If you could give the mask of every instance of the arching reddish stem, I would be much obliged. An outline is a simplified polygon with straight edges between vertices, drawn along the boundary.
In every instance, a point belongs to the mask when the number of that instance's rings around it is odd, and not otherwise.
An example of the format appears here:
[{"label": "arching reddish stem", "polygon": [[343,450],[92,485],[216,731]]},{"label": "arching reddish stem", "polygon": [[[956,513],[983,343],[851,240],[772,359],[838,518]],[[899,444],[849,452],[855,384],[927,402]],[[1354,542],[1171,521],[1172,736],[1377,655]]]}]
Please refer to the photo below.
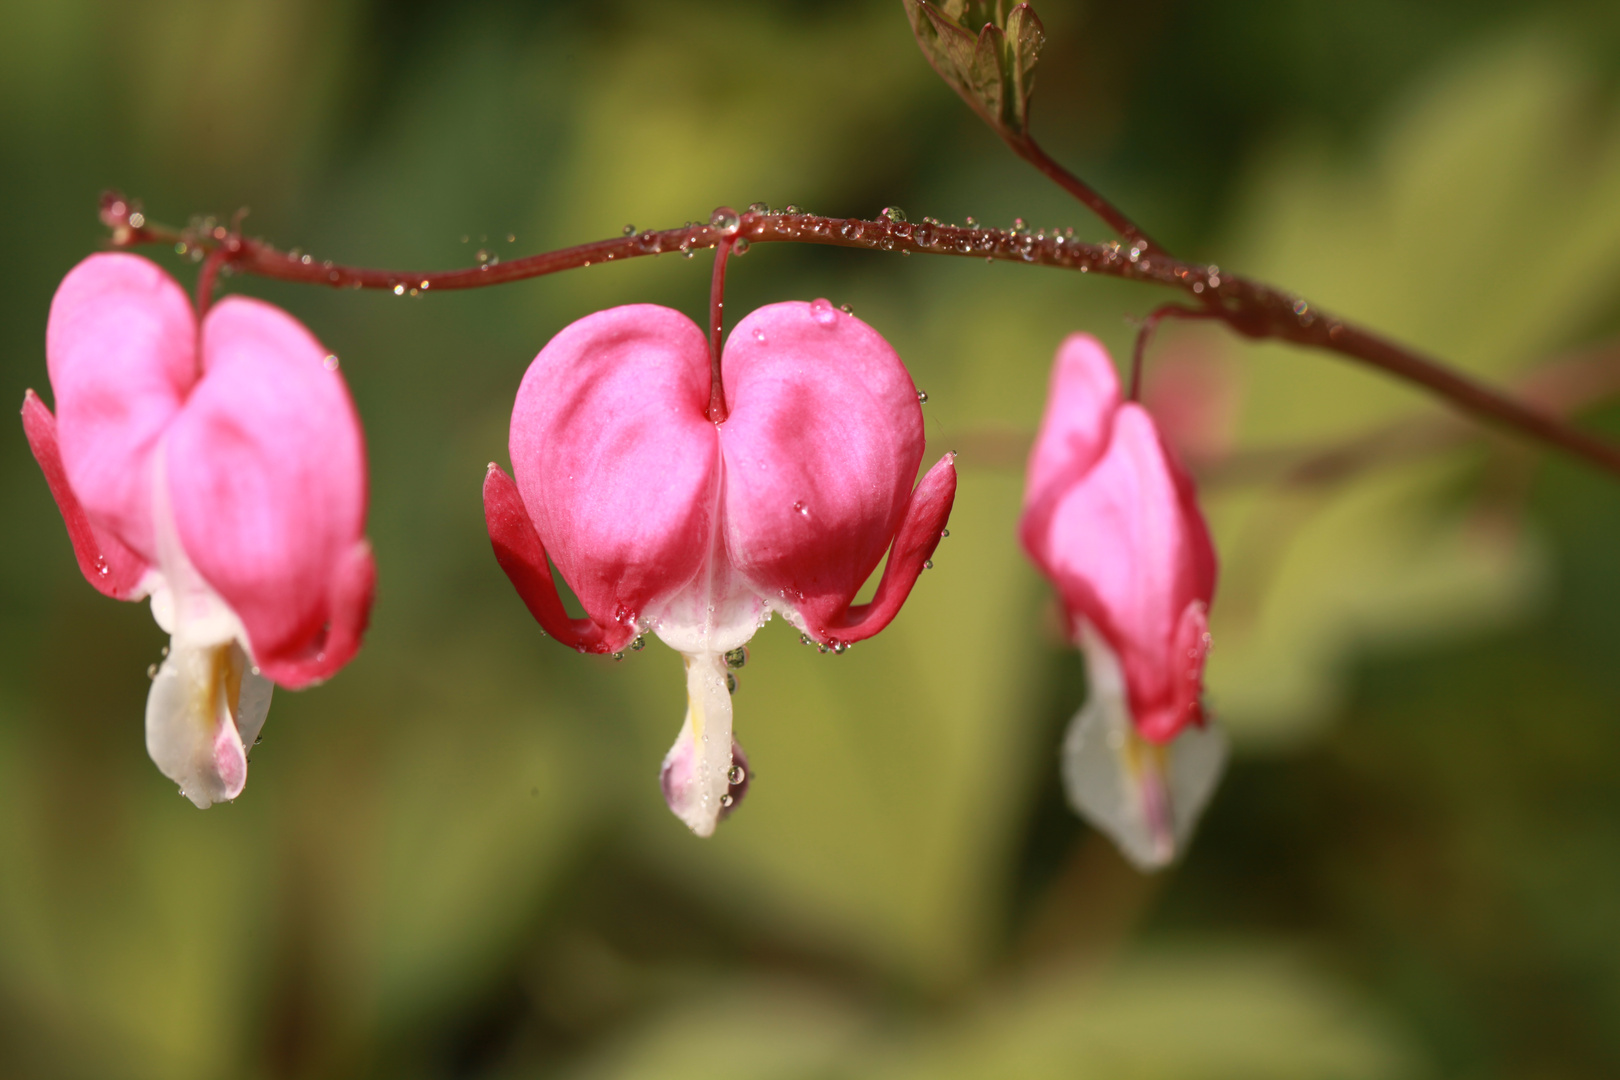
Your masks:
[{"label": "arching reddish stem", "polygon": [[200,268],[196,285],[195,309],[199,326],[211,305],[219,272],[230,256],[226,246],[221,245],[210,250]]},{"label": "arching reddish stem", "polygon": [[728,259],[735,241],[734,237],[728,235],[721,238],[716,244],[711,285],[710,303],[711,394],[707,414],[711,422],[718,424],[724,422],[728,414],[723,390],[721,362],[723,343],[725,278]]},{"label": "arching reddish stem", "polygon": [[1195,309],[1173,304],[1158,308],[1143,319],[1134,344],[1129,382],[1128,399],[1134,402],[1140,399],[1141,380],[1146,348],[1159,323],[1167,318],[1206,319],[1218,317],[1218,313],[1207,310]]},{"label": "arching reddish stem", "polygon": [[1005,260],[1095,273],[1177,289],[1234,330],[1249,338],[1282,340],[1353,359],[1436,394],[1462,412],[1564,450],[1620,478],[1620,447],[1573,427],[1434,360],[1324,312],[1294,294],[1202,264],[1188,263],[1140,246],[1129,251],[1117,243],[1089,244],[1074,240],[1068,232],[1038,233],[883,220],[841,219],[808,214],[744,213],[735,231],[704,224],[611,239],[491,265],[433,273],[353,268],[284,253],[258,240],[231,237],[223,225],[210,233],[182,232],[132,220],[128,199],[110,192],[103,197],[102,220],[112,228],[114,246],[185,243],[205,249],[230,241],[241,245],[231,262],[236,270],[277,279],[338,287],[383,288],[397,292],[468,288],[524,279],[627,258],[715,247],[723,240],[804,242],[844,247]]}]

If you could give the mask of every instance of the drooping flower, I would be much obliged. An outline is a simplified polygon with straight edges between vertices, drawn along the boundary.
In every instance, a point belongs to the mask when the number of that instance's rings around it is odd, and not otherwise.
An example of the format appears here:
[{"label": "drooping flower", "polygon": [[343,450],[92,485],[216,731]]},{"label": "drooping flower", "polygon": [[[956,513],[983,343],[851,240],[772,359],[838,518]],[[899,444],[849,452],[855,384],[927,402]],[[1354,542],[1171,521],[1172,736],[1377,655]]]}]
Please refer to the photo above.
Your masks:
[{"label": "drooping flower", "polygon": [[[677,311],[653,305],[622,306],[588,316],[557,333],[532,363],[517,394],[509,437],[514,480],[492,463],[483,486],[487,521],[497,559],[544,630],[580,652],[618,653],[649,631],[686,657],[688,706],[682,730],[662,766],[662,785],[671,810],[698,835],[709,835],[747,783],[747,767],[734,743],[726,655],[734,656],[775,611],[810,640],[836,652],[881,630],[897,613],[940,538],[956,491],[953,457],[947,453],[912,490],[925,446],[917,390],[894,350],[867,324],[821,301],[773,303],[739,322],[723,349],[724,420],[710,420],[711,356],[705,332]],[[567,616],[547,564],[548,554],[587,612],[580,620]],[[888,562],[871,603],[851,603],[887,550]]]},{"label": "drooping flower", "polygon": [[1086,656],[1089,696],[1064,739],[1063,770],[1068,799],[1082,815],[1111,836],[1132,861],[1146,869],[1166,865],[1183,847],[1225,764],[1225,740],[1205,715],[1201,700],[1203,668],[1209,645],[1207,615],[1216,580],[1216,558],[1192,485],[1161,438],[1152,417],[1135,402],[1122,402],[1117,376],[1106,350],[1089,335],[1074,334],[1058,350],[1042,425],[1031,453],[1020,532],[1025,551],[1059,591],[1074,639]]},{"label": "drooping flower", "polygon": [[119,600],[151,599],[153,616],[172,639],[147,697],[146,746],[157,765],[199,808],[236,797],[245,785],[248,755],[266,716],[274,684],[295,689],[329,677],[354,655],[367,621],[375,576],[370,547],[363,537],[367,493],[363,443],[356,414],[334,360],[301,323],[272,305],[235,295],[218,302],[199,323],[179,284],[146,259],[123,253],[91,255],[68,274],[54,296],[47,331],[47,361],[57,414],[29,390],[21,410],[26,434],[65,521],[81,571],[96,589]]}]

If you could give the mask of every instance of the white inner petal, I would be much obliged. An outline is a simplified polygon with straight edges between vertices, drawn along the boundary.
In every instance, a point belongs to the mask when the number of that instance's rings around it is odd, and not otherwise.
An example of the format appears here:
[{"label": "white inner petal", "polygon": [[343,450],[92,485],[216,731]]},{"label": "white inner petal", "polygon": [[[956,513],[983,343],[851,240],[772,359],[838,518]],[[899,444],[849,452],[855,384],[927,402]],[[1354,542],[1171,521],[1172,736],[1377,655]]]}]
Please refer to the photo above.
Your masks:
[{"label": "white inner petal", "polygon": [[638,620],[639,629],[654,631],[661,640],[684,655],[688,704],[681,731],[664,760],[661,775],[665,797],[672,811],[698,836],[709,836],[729,803],[733,715],[724,654],[745,644],[770,616],[771,606],[732,568],[724,550],[723,505],[725,485],[725,462],[722,454],[711,519],[710,551],[696,577],[655,611]]},{"label": "white inner petal", "polygon": [[680,734],[663,761],[664,792],[671,809],[697,836],[711,836],[730,796],[732,759],[732,706],[724,657],[716,652],[685,655],[688,697],[688,707]]},{"label": "white inner petal", "polygon": [[163,773],[178,783],[183,794],[201,808],[237,797],[246,782],[247,750],[257,738],[269,707],[273,685],[258,672],[245,648],[246,634],[238,617],[198,573],[181,545],[174,521],[166,477],[165,448],[161,443],[153,462],[153,518],[158,569],[153,578],[151,606],[156,622],[172,636],[167,657],[155,676],[146,709],[146,738],[149,754]]},{"label": "white inner petal", "polygon": [[1085,819],[1109,836],[1136,867],[1149,871],[1168,865],[1184,850],[1222,772],[1227,756],[1227,740],[1211,720],[1203,728],[1189,726],[1167,745],[1154,744],[1138,735],[1131,717],[1122,670],[1117,655],[1090,625],[1082,622],[1080,638],[1087,664],[1089,697],[1070,725],[1063,747],[1063,778],[1069,802]]}]

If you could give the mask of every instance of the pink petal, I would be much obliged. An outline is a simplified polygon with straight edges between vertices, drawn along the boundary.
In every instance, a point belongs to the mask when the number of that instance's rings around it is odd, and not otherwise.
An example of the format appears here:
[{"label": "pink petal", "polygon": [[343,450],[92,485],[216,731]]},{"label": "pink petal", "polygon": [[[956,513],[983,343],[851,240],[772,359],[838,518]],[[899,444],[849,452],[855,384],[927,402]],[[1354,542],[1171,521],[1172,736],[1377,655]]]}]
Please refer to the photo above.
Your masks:
[{"label": "pink petal", "polygon": [[882,557],[907,508],[924,445],[923,424],[915,386],[896,353],[875,329],[819,301],[778,303],[756,310],[738,324],[725,346],[723,380],[730,415],[720,434],[725,460],[725,546],[733,565],[766,596],[787,600],[814,627],[841,624],[848,605]]},{"label": "pink petal", "polygon": [[1051,574],[1047,553],[1033,542],[1046,533],[1049,518],[1060,496],[1092,467],[1108,446],[1115,412],[1121,403],[1118,376],[1104,347],[1092,336],[1077,332],[1065,339],[1058,350],[1051,377],[1048,398],[1037,440],[1031,450],[1026,480],[1022,532],[1026,549],[1035,563]]},{"label": "pink petal", "polygon": [[329,584],[329,622],[322,633],[289,649],[256,658],[265,677],[289,689],[297,689],[329,678],[356,654],[367,626],[375,589],[376,569],[369,541],[361,540],[353,544],[339,559]]},{"label": "pink petal", "polygon": [[109,532],[92,524],[69,484],[59,448],[54,417],[31,389],[25,393],[22,417],[26,436],[65,522],[79,567],[88,581],[103,594],[118,599],[137,599],[145,593],[139,586],[149,568],[146,562]]},{"label": "pink petal", "polygon": [[603,628],[589,618],[573,619],[568,615],[557,592],[544,547],[530,521],[515,482],[494,463],[489,464],[483,491],[487,526],[496,557],[532,615],[547,633],[565,645],[582,651],[600,653],[620,650],[636,632],[630,625],[614,622]]},{"label": "pink petal", "polygon": [[211,760],[212,771],[220,793],[220,801],[231,801],[238,797],[245,787],[247,772],[246,749],[233,722],[227,716],[217,727],[213,742]]},{"label": "pink petal", "polygon": [[[627,637],[632,620],[691,581],[710,556],[720,475],[717,432],[705,414],[709,396],[709,355],[706,335],[683,314],[658,305],[620,306],[585,317],[564,328],[542,349],[523,379],[513,411],[510,446],[514,477],[537,536],[607,642]],[[530,562],[538,587],[540,563]]]},{"label": "pink petal", "polygon": [[149,563],[156,562],[151,517],[151,454],[198,377],[195,322],[190,302],[177,284],[155,264],[132,254],[96,254],[79,263],[64,279],[53,298],[47,329],[47,357],[58,417],[61,456],[69,482],[92,524],[116,537]]},{"label": "pink petal", "polygon": [[1197,603],[1199,620],[1213,595],[1214,555],[1205,524],[1192,499],[1191,486],[1169,456],[1149,415],[1137,405],[1120,406],[1108,450],[1087,473],[1058,495],[1044,533],[1031,536],[1026,518],[1026,545],[1042,551],[1071,614],[1093,623],[1120,656],[1133,714],[1144,737],[1167,740],[1193,719],[1187,683],[1187,637],[1195,632],[1199,642],[1198,671],[1202,666],[1202,623],[1191,629],[1186,611]]},{"label": "pink petal", "polygon": [[371,557],[362,540],[367,498],[365,458],[359,423],[341,375],[324,364],[327,352],[298,321],[270,304],[233,295],[213,306],[202,326],[203,376],[167,435],[166,466],[178,535],[195,568],[243,621],[257,664],[288,686],[329,675],[354,650],[368,610],[372,580]]}]

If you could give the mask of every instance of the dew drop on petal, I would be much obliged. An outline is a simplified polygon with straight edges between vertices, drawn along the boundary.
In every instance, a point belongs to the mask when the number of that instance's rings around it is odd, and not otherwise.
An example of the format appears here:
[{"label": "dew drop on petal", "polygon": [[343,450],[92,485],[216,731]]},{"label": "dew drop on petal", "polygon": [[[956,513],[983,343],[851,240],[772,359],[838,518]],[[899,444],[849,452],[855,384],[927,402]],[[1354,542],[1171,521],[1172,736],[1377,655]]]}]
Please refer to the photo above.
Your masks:
[{"label": "dew drop on petal", "polygon": [[893,206],[888,206],[882,210],[880,216],[886,220],[895,223],[901,223],[907,220],[905,213],[899,207]]},{"label": "dew drop on petal", "polygon": [[818,298],[809,305],[810,315],[819,326],[830,327],[836,323],[837,315],[829,301],[824,298]]},{"label": "dew drop on petal", "polygon": [[727,774],[727,778],[729,786],[737,786],[743,783],[747,778],[747,773],[744,767],[738,764],[733,764]]},{"label": "dew drop on petal", "polygon": [[749,655],[746,645],[737,648],[724,653],[724,659],[728,668],[741,669],[746,665]]},{"label": "dew drop on petal", "polygon": [[328,371],[334,371],[338,369],[339,365],[339,358],[334,354],[328,354],[323,360],[323,367]]},{"label": "dew drop on petal", "polygon": [[925,561],[923,565],[923,569],[928,570],[933,568],[933,563],[931,559]]},{"label": "dew drop on petal", "polygon": [[724,808],[730,808],[735,802],[734,797],[728,793],[722,795],[719,801],[721,806]]},{"label": "dew drop on petal", "polygon": [[806,504],[802,501],[794,501],[792,509],[802,516],[809,517],[809,510]]},{"label": "dew drop on petal", "polygon": [[927,392],[923,390],[917,390],[917,399],[920,404],[926,404],[929,399]]},{"label": "dew drop on petal", "polygon": [[766,336],[763,329],[757,328],[753,332],[752,336],[757,343],[764,344],[766,343]]},{"label": "dew drop on petal", "polygon": [[839,310],[846,314],[852,314],[852,308],[848,303],[840,305]]},{"label": "dew drop on petal", "polygon": [[729,694],[735,694],[738,687],[738,681],[735,675],[728,671],[726,674],[726,686]]}]

